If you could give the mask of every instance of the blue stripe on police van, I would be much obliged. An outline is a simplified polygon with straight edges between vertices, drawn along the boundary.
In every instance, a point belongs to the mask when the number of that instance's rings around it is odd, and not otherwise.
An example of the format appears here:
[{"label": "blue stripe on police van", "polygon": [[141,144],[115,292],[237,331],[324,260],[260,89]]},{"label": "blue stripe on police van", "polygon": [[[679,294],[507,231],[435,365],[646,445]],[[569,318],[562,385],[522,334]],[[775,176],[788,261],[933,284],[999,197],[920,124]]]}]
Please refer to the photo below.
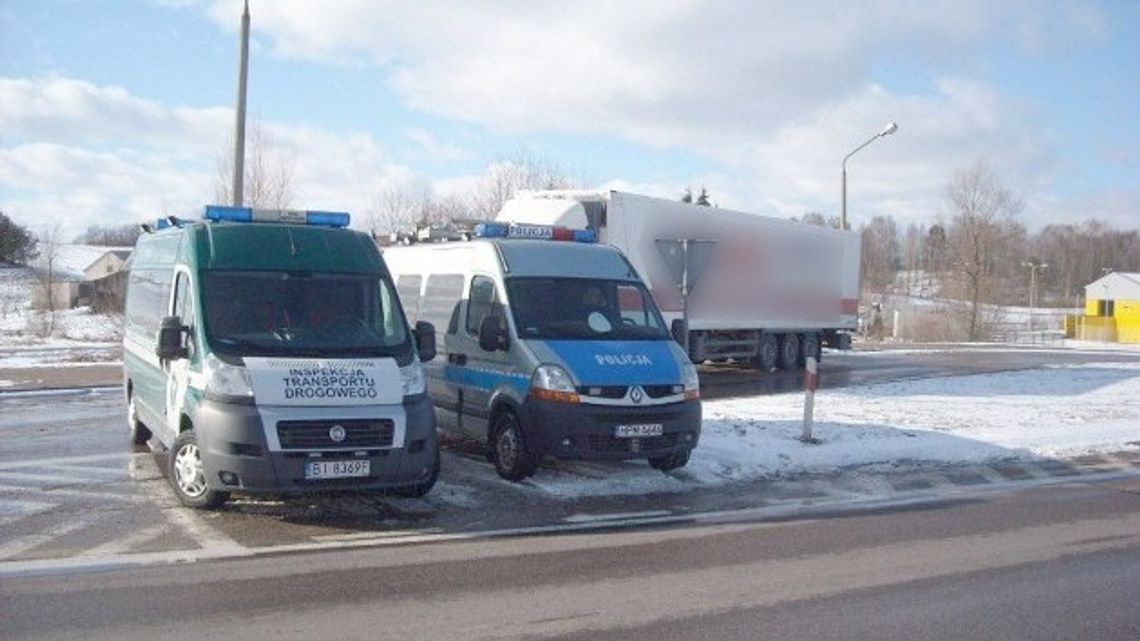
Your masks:
[{"label": "blue stripe on police van", "polygon": [[506,373],[488,369],[451,365],[444,365],[443,370],[443,377],[445,381],[459,385],[491,391],[503,385],[513,387],[522,397],[527,394],[530,382],[530,377],[522,374],[514,373]]},{"label": "blue stripe on police van", "polygon": [[561,359],[580,385],[616,385],[679,384],[682,379],[676,356],[671,348],[672,341],[608,341],[548,340],[535,342],[543,345]]}]

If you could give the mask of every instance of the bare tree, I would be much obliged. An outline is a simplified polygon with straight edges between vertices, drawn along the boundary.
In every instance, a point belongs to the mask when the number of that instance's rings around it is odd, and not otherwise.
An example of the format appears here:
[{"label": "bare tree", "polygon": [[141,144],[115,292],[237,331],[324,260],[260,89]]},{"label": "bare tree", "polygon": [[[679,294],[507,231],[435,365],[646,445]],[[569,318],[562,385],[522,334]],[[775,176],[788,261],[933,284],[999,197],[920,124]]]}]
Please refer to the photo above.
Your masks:
[{"label": "bare tree", "polygon": [[432,193],[427,184],[390,186],[382,190],[374,199],[374,208],[369,217],[369,225],[373,235],[385,235],[393,233],[412,233],[421,225],[440,221],[432,219]]},{"label": "bare tree", "polygon": [[48,229],[41,234],[38,245],[39,254],[35,270],[37,282],[37,287],[41,305],[35,328],[35,333],[41,337],[49,337],[55,329],[56,315],[56,282],[59,270],[60,246],[60,229],[57,225]]},{"label": "bare tree", "polygon": [[1006,249],[1003,245],[1017,225],[1014,218],[1022,209],[1023,202],[1002,185],[993,171],[983,163],[979,162],[969,168],[957,172],[947,187],[946,198],[953,214],[948,243],[955,273],[960,277],[968,300],[966,315],[967,335],[970,340],[977,340],[982,337],[981,306],[993,297],[995,277],[1002,253]]},{"label": "bare tree", "polygon": [[[293,159],[274,147],[271,137],[256,119],[250,124],[243,194],[243,204],[254,208],[285,209],[291,205],[293,198],[292,183],[294,175]],[[215,202],[228,205],[232,199],[232,152],[225,151],[219,154],[214,192]]]},{"label": "bare tree", "polygon": [[519,154],[512,159],[496,162],[490,165],[476,188],[468,198],[470,215],[477,219],[493,218],[501,210],[504,203],[522,189],[572,189],[578,183],[555,165],[526,154]]},{"label": "bare tree", "polygon": [[82,234],[75,239],[76,243],[102,246],[125,247],[134,246],[141,231],[139,225],[134,224],[112,226],[92,225]]},{"label": "bare tree", "polygon": [[875,216],[870,224],[862,227],[861,278],[864,288],[873,293],[885,293],[894,280],[895,274],[899,267],[899,245],[897,227],[891,216]]}]

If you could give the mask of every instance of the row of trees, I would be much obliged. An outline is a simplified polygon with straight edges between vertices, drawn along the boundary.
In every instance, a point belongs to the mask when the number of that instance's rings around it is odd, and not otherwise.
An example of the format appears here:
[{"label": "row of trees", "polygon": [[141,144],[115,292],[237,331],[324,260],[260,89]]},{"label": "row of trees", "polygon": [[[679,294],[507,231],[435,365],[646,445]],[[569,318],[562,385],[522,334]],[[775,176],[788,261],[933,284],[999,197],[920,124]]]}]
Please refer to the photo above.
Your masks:
[{"label": "row of trees", "polygon": [[954,175],[945,194],[950,218],[949,222],[911,223],[902,233],[891,216],[876,216],[862,228],[862,280],[865,292],[874,295],[889,293],[934,294],[929,288],[932,280],[940,285],[939,296],[968,303],[963,307],[964,323],[968,338],[975,339],[983,337],[983,312],[987,304],[1026,305],[1030,300],[1031,269],[1036,271],[1038,305],[1070,307],[1081,306],[1083,287],[1110,271],[1140,271],[1140,230],[1117,230],[1093,218],[1076,224],[1052,224],[1031,235],[1019,219],[1024,203],[1002,184],[994,172],[981,162]]}]

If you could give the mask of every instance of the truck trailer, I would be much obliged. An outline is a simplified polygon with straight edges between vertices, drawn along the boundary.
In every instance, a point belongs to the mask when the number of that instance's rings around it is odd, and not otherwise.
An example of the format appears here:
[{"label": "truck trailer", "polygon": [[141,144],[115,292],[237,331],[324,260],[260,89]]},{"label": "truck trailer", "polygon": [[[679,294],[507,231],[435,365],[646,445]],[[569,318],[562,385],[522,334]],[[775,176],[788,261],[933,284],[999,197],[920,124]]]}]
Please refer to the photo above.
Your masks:
[{"label": "truck trailer", "polygon": [[[618,247],[629,259],[649,287],[660,310],[678,338],[688,344],[691,361],[742,361],[762,370],[799,368],[809,354],[819,358],[822,345],[844,350],[850,347],[850,333],[857,329],[861,236],[857,233],[766,216],[620,192],[612,191],[521,191],[505,203],[496,220],[594,230],[600,242]],[[662,248],[686,239],[712,248],[706,263],[691,285],[686,306],[675,271],[671,271]]]}]

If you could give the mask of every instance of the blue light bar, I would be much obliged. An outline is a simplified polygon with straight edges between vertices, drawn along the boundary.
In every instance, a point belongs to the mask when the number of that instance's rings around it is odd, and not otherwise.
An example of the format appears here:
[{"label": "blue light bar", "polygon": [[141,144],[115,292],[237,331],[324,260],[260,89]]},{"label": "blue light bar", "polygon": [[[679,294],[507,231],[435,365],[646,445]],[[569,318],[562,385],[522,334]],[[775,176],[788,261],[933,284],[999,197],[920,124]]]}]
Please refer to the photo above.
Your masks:
[{"label": "blue light bar", "polygon": [[156,231],[165,229],[171,226],[171,223],[165,218],[158,218],[155,222],[154,228]]},{"label": "blue light bar", "polygon": [[505,223],[497,222],[483,222],[475,225],[473,236],[480,238],[509,238],[566,241],[572,241],[584,243],[595,243],[597,238],[594,230],[582,229],[572,229],[561,227],[553,227],[546,225]]},{"label": "blue light bar", "polygon": [[350,214],[342,212],[311,211],[301,210],[280,210],[254,209],[247,207],[239,207],[212,205],[207,205],[202,218],[217,222],[253,222],[298,224],[339,228],[348,226],[350,222]]},{"label": "blue light bar", "polygon": [[485,222],[476,224],[474,231],[475,237],[490,238],[504,238],[508,236],[509,228],[508,224],[489,222]]}]

